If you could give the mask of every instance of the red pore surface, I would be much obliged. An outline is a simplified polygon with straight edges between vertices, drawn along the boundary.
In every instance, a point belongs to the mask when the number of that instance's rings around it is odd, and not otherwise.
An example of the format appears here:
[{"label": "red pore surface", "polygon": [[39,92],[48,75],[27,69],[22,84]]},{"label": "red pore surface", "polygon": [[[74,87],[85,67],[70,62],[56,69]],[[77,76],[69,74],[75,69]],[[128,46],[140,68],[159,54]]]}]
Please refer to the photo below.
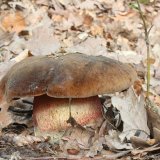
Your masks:
[{"label": "red pore surface", "polygon": [[[65,98],[55,98],[49,97],[46,95],[41,96],[35,97],[34,102],[34,106],[33,117],[35,124],[35,126],[39,128],[39,130],[44,131],[50,132],[51,131],[57,131],[65,129],[69,127],[71,125],[66,122],[69,118],[69,99]],[[78,123],[81,125],[85,125],[97,119],[102,117],[102,107],[99,99],[97,95],[93,97],[87,98],[77,98],[72,99],[70,104],[71,106],[71,112],[72,116],[76,121]]]}]

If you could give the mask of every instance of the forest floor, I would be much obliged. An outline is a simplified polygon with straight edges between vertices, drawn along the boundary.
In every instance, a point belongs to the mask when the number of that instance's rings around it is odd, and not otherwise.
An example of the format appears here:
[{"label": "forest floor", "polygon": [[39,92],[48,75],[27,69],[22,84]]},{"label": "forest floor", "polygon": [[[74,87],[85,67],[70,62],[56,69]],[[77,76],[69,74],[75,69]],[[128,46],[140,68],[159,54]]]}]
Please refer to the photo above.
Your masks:
[{"label": "forest floor", "polygon": [[0,80],[13,65],[26,58],[32,56],[58,56],[70,53],[75,53],[77,52],[95,56],[102,55],[122,62],[131,64],[137,72],[139,79],[132,87],[123,92],[101,97],[104,107],[105,118],[101,126],[95,132],[94,136],[86,130],[82,132],[81,128],[71,128],[59,141],[54,143],[47,137],[34,136],[34,131],[32,119],[33,98],[25,99],[21,99],[11,104],[1,104],[0,119],[0,160],[8,159],[15,160],[23,159],[30,160],[75,159],[81,159],[85,160],[94,159],[160,159],[160,146],[159,142],[160,138],[160,59],[160,0],[148,1],[144,1],[148,4],[140,4],[149,32],[150,57],[149,61],[151,66],[150,89],[149,99],[151,103],[146,103],[146,90],[147,54],[147,50],[144,32],[144,27],[138,11],[136,1],[130,0],[122,0],[120,1],[112,0],[18,0],[2,0],[0,3]]}]

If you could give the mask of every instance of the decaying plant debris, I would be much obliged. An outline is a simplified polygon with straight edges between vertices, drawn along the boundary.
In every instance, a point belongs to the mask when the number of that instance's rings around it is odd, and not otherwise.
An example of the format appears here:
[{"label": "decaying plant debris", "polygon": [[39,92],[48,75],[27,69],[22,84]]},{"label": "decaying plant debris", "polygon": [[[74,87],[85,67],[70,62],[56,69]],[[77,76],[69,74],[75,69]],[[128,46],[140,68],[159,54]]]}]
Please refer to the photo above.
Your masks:
[{"label": "decaying plant debris", "polygon": [[[44,56],[51,57],[55,59],[62,56],[70,53],[74,54],[78,52],[88,55],[96,56],[100,55],[108,57],[130,65],[134,67],[139,77],[139,81],[135,81],[134,85],[127,89],[113,94],[99,95],[103,109],[103,121],[99,121],[85,126],[78,125],[69,128],[61,132],[54,133],[53,136],[35,136],[32,117],[33,111],[33,97],[24,97],[20,99],[15,99],[10,103],[3,101],[0,105],[0,157],[3,159],[83,159],[126,159],[130,158],[137,159],[155,159],[160,157],[159,151],[160,151],[159,141],[160,133],[160,112],[159,108],[160,104],[160,43],[160,11],[160,0],[152,1],[146,4],[140,4],[148,26],[152,26],[150,33],[151,58],[149,60],[151,67],[150,102],[145,102],[146,94],[146,67],[147,63],[146,56],[146,48],[143,30],[143,26],[138,12],[134,9],[130,7],[132,1],[86,0],[39,0],[35,1],[25,0],[12,0],[8,1],[4,0],[0,4],[0,80],[10,70],[13,65],[28,57],[35,56]],[[21,74],[25,74],[22,70]],[[38,71],[41,72],[41,67]]]}]

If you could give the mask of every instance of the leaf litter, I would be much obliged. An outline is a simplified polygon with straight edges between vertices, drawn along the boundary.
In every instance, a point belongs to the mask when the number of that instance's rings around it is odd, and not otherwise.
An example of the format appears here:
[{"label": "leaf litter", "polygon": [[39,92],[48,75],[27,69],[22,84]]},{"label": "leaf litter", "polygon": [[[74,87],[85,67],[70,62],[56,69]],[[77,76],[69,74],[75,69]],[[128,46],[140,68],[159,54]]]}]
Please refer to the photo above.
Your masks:
[{"label": "leaf litter", "polygon": [[[108,1],[84,0],[83,2],[80,0],[41,0],[35,1],[23,0],[21,1],[15,0],[0,2],[1,11],[0,20],[0,52],[0,78],[2,78],[9,69],[16,63],[29,56],[50,55],[59,55],[60,53],[79,52],[91,55],[101,55],[113,58],[125,63],[129,63],[135,67],[137,71],[141,76],[142,82],[135,87],[114,95],[110,95],[109,101],[106,101],[108,104],[104,113],[104,123],[96,128],[89,131],[87,127],[83,132],[78,128],[71,129],[70,134],[62,137],[59,143],[51,144],[48,139],[34,137],[33,125],[31,121],[25,120],[22,122],[31,128],[29,133],[24,131],[18,134],[12,134],[15,130],[9,124],[16,122],[20,123],[20,121],[31,114],[32,107],[26,111],[25,116],[18,113],[21,110],[11,111],[11,104],[1,103],[1,109],[0,116],[2,124],[0,128],[5,128],[7,134],[1,131],[0,146],[1,151],[0,156],[4,158],[11,158],[24,159],[29,156],[33,158],[37,157],[56,158],[84,159],[88,157],[92,157],[99,159],[107,158],[112,159],[129,156],[135,159],[140,158],[150,157],[154,158],[154,152],[159,150],[159,145],[154,143],[159,142],[160,128],[159,116],[160,112],[159,108],[160,104],[160,73],[159,69],[160,63],[160,49],[159,40],[160,30],[159,15],[160,2],[157,0],[155,6],[142,5],[142,9],[147,16],[146,21],[153,24],[150,34],[151,52],[152,57],[151,66],[151,89],[150,97],[153,103],[149,104],[145,104],[146,80],[146,49],[143,32],[143,27],[141,21],[137,12],[129,7],[130,1]],[[110,108],[112,115],[110,119],[106,116],[109,109]],[[17,107],[19,103],[14,103],[13,108]],[[142,149],[136,148],[138,145]],[[155,157],[160,156],[155,153]],[[8,108],[11,112],[7,112]]]}]

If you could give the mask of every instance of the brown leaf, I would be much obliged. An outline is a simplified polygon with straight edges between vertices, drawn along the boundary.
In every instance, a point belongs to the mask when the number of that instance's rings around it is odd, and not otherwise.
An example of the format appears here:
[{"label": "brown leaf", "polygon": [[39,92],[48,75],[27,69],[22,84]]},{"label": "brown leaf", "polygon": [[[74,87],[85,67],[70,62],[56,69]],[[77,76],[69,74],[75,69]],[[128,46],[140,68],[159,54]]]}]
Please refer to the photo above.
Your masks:
[{"label": "brown leaf", "polygon": [[29,145],[35,143],[44,142],[48,140],[48,137],[37,137],[29,135],[26,136],[22,135],[16,135],[13,137],[13,141],[16,145],[20,146]]},{"label": "brown leaf", "polygon": [[93,17],[87,14],[88,15],[84,15],[83,25],[84,24],[90,26],[91,25],[93,21]]},{"label": "brown leaf", "polygon": [[140,130],[142,134],[140,134],[143,138],[148,137],[148,136],[150,133],[147,122],[147,115],[145,105],[145,99],[142,93],[140,96],[136,96],[134,90],[131,88],[129,88],[126,92],[118,96],[112,96],[112,98],[111,98],[113,106],[117,108],[120,112],[121,118],[123,122],[123,131],[121,134],[121,138],[123,137],[122,141],[125,138],[130,139],[130,137],[134,136],[136,132],[136,130]]},{"label": "brown leaf", "polygon": [[134,82],[134,87],[133,85],[135,93],[139,96],[142,92],[142,81],[138,80]]},{"label": "brown leaf", "polygon": [[79,152],[79,150],[73,149],[67,149],[67,152],[72,155],[77,155]]},{"label": "brown leaf", "polygon": [[133,136],[132,138],[131,136],[131,140],[130,138],[133,147],[136,148],[145,148],[155,144],[155,140],[153,139],[146,140],[139,137]]},{"label": "brown leaf", "polygon": [[17,12],[13,13],[9,13],[5,15],[1,22],[1,23],[5,30],[11,32],[15,32],[19,33],[21,31],[26,27],[26,23],[24,18],[21,12]]},{"label": "brown leaf", "polygon": [[53,21],[56,22],[62,22],[63,18],[63,16],[61,15],[53,14],[52,17]]},{"label": "brown leaf", "polygon": [[69,142],[75,140],[76,140],[79,147],[80,148],[84,149],[88,148],[91,144],[90,139],[91,141],[91,138],[93,135],[94,134],[86,130],[80,129],[82,128],[72,128],[69,130],[68,131],[64,137],[62,137],[62,140],[65,140]]},{"label": "brown leaf", "polygon": [[55,38],[54,38],[52,29],[47,26],[42,26],[44,27],[40,27],[34,30],[33,29],[33,34],[31,38],[31,40],[30,38],[26,44],[26,48],[31,51],[32,54],[37,56],[40,55],[49,55],[53,53],[54,53],[59,50],[60,46],[60,45],[59,41]]},{"label": "brown leaf", "polygon": [[150,64],[154,64],[156,60],[154,58],[150,58],[147,60],[146,58],[144,62],[147,64],[147,62]]},{"label": "brown leaf", "polygon": [[91,34],[94,36],[98,36],[96,35],[103,36],[103,32],[104,30],[102,26],[94,25],[95,26],[91,26]]}]

